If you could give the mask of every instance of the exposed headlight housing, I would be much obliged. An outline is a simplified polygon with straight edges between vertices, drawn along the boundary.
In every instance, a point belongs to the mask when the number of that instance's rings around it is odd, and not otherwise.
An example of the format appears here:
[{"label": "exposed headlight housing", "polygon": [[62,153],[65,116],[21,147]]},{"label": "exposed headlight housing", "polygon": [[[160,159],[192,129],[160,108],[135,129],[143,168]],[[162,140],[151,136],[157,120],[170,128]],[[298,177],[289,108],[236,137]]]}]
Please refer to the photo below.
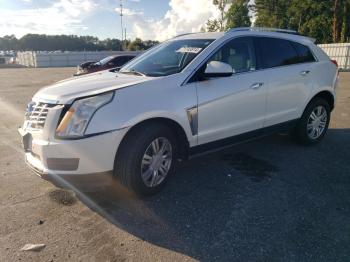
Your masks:
[{"label": "exposed headlight housing", "polygon": [[69,109],[65,114],[61,120],[56,130],[56,136],[62,138],[78,138],[84,136],[86,130],[91,119],[96,111],[111,101],[113,98],[114,93],[111,92],[106,93],[77,100],[73,103]]}]

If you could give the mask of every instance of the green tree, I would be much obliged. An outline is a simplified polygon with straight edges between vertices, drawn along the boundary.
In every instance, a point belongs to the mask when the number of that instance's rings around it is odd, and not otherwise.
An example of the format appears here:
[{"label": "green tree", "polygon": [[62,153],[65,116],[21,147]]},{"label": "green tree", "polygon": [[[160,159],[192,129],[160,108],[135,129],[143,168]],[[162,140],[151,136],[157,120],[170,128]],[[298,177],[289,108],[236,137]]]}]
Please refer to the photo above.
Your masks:
[{"label": "green tree", "polygon": [[159,41],[149,40],[145,40],[147,41],[143,41],[144,49],[145,50],[146,50],[154,46],[159,44]]},{"label": "green tree", "polygon": [[226,16],[226,10],[231,1],[229,0],[213,0],[213,4],[218,8],[220,12],[220,16],[219,19],[217,19],[219,26],[219,30],[222,31],[224,30],[225,26],[224,27]]},{"label": "green tree", "polygon": [[[22,38],[18,39],[13,35],[9,36],[0,37],[0,50],[29,51],[85,51],[83,50],[90,51],[111,50],[116,51],[122,50],[121,40],[117,39],[112,39],[108,38],[104,40],[100,40],[96,37],[90,36],[62,35],[29,34],[22,36]],[[130,40],[124,40],[126,46],[130,46],[131,50],[145,50],[159,43],[152,40],[144,41],[140,39],[135,39],[131,45]]]},{"label": "green tree", "polygon": [[99,44],[103,46],[104,49],[109,50],[122,50],[122,44],[120,40],[118,39],[112,39],[108,38],[102,41],[99,41]]},{"label": "green tree", "polygon": [[0,37],[0,50],[17,50],[18,48],[18,39],[13,35],[7,35],[3,37]]},{"label": "green tree", "polygon": [[209,32],[213,32],[220,31],[220,25],[218,20],[216,19],[211,20],[209,19],[206,23],[207,31]]},{"label": "green tree", "polygon": [[151,40],[143,41],[139,38],[137,38],[133,41],[129,41],[127,44],[127,50],[134,51],[141,51],[146,50],[151,47],[152,47],[160,42]]},{"label": "green tree", "polygon": [[334,3],[334,11],[333,26],[332,30],[333,34],[333,41],[336,42],[345,42],[349,40],[350,36],[350,0],[335,0]]},{"label": "green tree", "polygon": [[208,32],[222,31],[225,29],[226,17],[226,12],[233,0],[213,0],[213,4],[217,7],[220,13],[220,15],[218,19],[208,20],[206,24]]},{"label": "green tree", "polygon": [[144,50],[145,48],[143,41],[139,38],[136,38],[136,39],[128,44],[127,49],[131,51],[137,51]]},{"label": "green tree", "polygon": [[[253,9],[256,14],[255,26],[264,27],[287,28],[289,23],[289,18],[287,15],[288,8],[291,4],[291,0],[255,0],[255,4],[253,5]],[[298,2],[303,2],[302,0]]]},{"label": "green tree", "polygon": [[345,42],[350,41],[350,13],[349,15],[350,9],[350,0],[346,1],[345,1],[343,9],[342,25],[341,32],[341,42]]},{"label": "green tree", "polygon": [[332,23],[333,19],[332,2],[334,0],[321,0],[317,1],[309,0],[302,1],[296,0],[292,0],[287,12],[287,16],[289,20],[288,28],[296,30],[302,34],[312,37],[316,39],[318,43],[328,43],[332,42]]},{"label": "green tree", "polygon": [[249,5],[249,0],[237,0],[233,2],[225,15],[227,21],[226,23],[226,27],[227,29],[237,27],[250,27],[251,23],[249,13],[249,8],[248,3]]},{"label": "green tree", "polygon": [[283,28],[298,30],[302,34],[315,38],[318,43],[344,42],[350,38],[350,0],[302,0],[255,0],[253,7],[256,17],[255,26]]}]

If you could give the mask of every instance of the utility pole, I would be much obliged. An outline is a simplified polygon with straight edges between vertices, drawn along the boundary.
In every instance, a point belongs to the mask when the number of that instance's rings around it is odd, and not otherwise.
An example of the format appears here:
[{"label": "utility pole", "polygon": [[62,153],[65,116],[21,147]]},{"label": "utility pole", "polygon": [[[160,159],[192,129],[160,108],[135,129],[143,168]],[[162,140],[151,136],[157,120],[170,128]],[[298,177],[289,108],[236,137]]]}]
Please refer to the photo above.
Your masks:
[{"label": "utility pole", "polygon": [[123,26],[123,4],[122,0],[120,0],[120,14],[121,22],[120,20],[121,24],[121,46],[122,50],[124,49],[123,44],[124,41],[122,40],[124,39],[123,36],[124,29]]},{"label": "utility pole", "polygon": [[126,26],[124,29],[124,35],[125,45],[125,49],[127,49],[127,43],[126,30]]}]

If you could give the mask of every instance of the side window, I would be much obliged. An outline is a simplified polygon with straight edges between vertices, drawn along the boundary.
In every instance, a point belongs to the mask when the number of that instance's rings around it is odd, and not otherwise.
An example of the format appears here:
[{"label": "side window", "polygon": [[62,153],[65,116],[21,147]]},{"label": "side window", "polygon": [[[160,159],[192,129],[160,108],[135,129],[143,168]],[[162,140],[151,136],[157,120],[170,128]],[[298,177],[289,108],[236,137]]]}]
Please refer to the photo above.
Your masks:
[{"label": "side window", "polygon": [[315,62],[315,59],[312,53],[308,47],[298,43],[293,42],[292,44],[297,51],[299,56],[299,63]]},{"label": "side window", "polygon": [[113,59],[113,62],[114,66],[121,66],[126,62],[129,60],[125,57],[123,56],[120,57],[117,57]]},{"label": "side window", "polygon": [[261,68],[271,68],[281,66],[290,65],[294,64],[299,63],[299,57],[297,52],[290,41],[281,39],[274,38],[260,37],[258,40],[261,57]]},{"label": "side window", "polygon": [[252,39],[249,37],[243,37],[241,38],[233,39],[218,50],[208,61],[208,63],[212,61],[218,61],[223,62],[229,64],[233,68],[235,73],[251,71],[256,69],[256,63],[254,47]]},{"label": "side window", "polygon": [[129,56],[128,55],[127,59],[126,63],[127,62],[133,59],[135,57],[133,56]]}]

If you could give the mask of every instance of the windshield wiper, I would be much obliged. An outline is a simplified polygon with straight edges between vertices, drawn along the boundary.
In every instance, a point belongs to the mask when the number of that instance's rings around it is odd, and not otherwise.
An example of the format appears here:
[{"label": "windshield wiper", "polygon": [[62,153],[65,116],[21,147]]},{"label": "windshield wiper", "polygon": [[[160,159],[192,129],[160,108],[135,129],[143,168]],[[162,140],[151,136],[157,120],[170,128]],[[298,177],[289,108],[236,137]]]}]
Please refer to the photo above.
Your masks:
[{"label": "windshield wiper", "polygon": [[146,76],[148,75],[142,72],[137,71],[133,69],[134,70],[124,71],[119,71],[119,73],[130,74],[142,76]]}]

